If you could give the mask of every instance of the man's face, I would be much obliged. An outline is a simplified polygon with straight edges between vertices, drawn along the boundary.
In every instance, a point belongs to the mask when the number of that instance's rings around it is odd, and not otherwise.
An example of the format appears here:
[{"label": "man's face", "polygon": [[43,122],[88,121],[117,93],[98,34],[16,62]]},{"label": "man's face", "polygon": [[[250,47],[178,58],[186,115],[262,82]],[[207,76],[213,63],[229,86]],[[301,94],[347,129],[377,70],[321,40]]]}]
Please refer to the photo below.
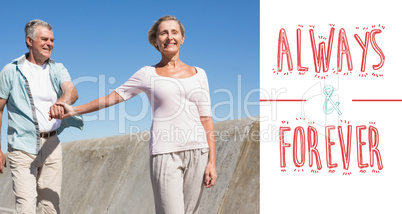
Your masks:
[{"label": "man's face", "polygon": [[53,32],[45,27],[43,26],[38,26],[36,29],[36,35],[35,39],[30,39],[32,38],[27,37],[27,43],[30,47],[31,52],[36,61],[43,64],[46,60],[50,58],[54,45],[54,39]]}]

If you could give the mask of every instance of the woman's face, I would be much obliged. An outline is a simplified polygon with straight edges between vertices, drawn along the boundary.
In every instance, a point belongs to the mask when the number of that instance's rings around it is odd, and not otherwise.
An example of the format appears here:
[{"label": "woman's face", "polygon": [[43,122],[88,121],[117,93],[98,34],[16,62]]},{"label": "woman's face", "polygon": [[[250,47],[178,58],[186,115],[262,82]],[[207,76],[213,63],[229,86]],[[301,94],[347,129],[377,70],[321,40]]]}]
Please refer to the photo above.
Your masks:
[{"label": "woman's face", "polygon": [[184,39],[184,35],[183,37],[180,28],[180,26],[177,21],[173,20],[168,20],[160,23],[157,34],[156,43],[161,53],[168,54],[176,54],[179,50],[182,43],[183,45]]}]

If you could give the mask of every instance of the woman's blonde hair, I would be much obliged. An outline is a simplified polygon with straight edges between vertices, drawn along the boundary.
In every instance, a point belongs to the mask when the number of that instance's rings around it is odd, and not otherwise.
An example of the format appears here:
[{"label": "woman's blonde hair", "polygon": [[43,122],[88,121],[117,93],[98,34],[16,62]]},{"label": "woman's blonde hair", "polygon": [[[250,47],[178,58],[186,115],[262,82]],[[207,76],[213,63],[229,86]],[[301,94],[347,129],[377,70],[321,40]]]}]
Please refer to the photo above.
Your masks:
[{"label": "woman's blonde hair", "polygon": [[185,31],[184,27],[181,23],[176,17],[171,15],[160,17],[158,21],[156,21],[148,32],[148,37],[149,43],[153,46],[159,51],[159,49],[157,45],[155,44],[156,42],[157,33],[159,25],[164,21],[172,20],[176,21],[179,25],[182,36],[184,36]]}]

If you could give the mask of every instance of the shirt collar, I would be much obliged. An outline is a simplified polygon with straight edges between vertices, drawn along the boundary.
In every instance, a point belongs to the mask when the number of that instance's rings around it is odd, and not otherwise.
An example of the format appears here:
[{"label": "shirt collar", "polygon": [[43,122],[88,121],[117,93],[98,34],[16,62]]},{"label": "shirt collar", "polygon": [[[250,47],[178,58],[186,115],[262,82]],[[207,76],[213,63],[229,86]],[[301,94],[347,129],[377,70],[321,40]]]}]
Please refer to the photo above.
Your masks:
[{"label": "shirt collar", "polygon": [[[25,61],[27,56],[28,56],[28,53],[24,54],[18,58],[14,59],[13,62],[16,62],[19,69],[21,70],[22,66],[23,65]],[[56,63],[55,62],[55,61],[49,58],[48,61],[49,65],[52,64]]]}]

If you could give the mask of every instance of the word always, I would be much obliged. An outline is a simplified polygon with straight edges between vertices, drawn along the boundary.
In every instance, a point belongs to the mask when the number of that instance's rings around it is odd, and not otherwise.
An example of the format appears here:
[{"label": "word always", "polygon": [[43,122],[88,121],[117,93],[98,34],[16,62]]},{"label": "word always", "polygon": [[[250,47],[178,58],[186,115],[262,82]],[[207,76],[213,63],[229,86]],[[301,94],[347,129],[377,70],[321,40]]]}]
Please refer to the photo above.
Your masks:
[{"label": "word always", "polygon": [[[319,42],[317,51],[314,33],[314,29],[309,29],[310,38],[314,64],[316,73],[320,73],[322,68],[322,72],[328,72],[331,58],[335,28],[331,27],[328,39],[327,49],[325,43],[326,42]],[[381,49],[376,42],[376,35],[383,32],[379,29],[374,29],[370,32],[366,32],[364,43],[358,34],[355,34],[354,37],[362,49],[361,66],[361,71],[364,72],[366,67],[367,52],[369,48],[369,43],[380,58],[380,63],[372,66],[374,70],[379,70],[384,64],[385,56]],[[340,27],[338,35],[337,58],[337,71],[340,72],[342,71],[343,58],[346,58],[348,70],[353,71],[353,66],[351,52],[345,29]],[[281,72],[283,68],[283,56],[286,55],[287,63],[289,72],[293,70],[293,63],[291,55],[291,51],[285,29],[281,28],[279,32],[277,62],[277,71]],[[301,35],[301,30],[299,27],[296,31],[297,43],[297,70],[305,72],[310,68],[302,66]]]}]

